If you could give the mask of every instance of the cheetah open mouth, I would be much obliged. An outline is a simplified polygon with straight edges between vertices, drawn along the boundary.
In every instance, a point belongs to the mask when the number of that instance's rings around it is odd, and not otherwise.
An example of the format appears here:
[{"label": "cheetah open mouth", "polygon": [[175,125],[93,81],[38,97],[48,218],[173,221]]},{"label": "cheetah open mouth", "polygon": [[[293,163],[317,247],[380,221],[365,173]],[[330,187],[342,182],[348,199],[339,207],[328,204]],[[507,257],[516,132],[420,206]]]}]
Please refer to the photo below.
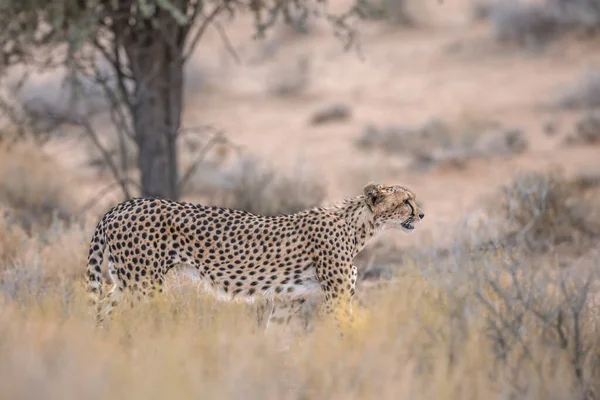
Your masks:
[{"label": "cheetah open mouth", "polygon": [[411,231],[415,229],[415,225],[414,227],[412,218],[410,218],[400,224],[402,228],[408,231]]}]

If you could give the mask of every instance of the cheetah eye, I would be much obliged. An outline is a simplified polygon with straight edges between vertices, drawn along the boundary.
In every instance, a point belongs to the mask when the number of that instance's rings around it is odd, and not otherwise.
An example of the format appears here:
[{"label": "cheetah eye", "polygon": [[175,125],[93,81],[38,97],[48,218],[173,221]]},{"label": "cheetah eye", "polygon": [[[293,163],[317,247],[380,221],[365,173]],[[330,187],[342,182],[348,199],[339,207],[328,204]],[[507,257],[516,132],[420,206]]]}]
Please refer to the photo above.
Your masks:
[{"label": "cheetah eye", "polygon": [[404,202],[405,205],[409,205],[409,199],[405,199]]}]

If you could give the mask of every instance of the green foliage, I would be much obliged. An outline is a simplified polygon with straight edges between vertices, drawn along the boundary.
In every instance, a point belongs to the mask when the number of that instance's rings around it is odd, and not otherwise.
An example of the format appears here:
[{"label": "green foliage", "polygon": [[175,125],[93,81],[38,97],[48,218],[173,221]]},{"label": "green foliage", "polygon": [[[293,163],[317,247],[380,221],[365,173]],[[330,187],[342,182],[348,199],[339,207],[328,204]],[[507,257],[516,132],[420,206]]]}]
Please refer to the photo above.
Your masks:
[{"label": "green foliage", "polygon": [[49,2],[38,0],[5,0],[0,5],[0,48],[2,52],[0,60],[0,66],[4,67],[16,64],[32,64],[49,66],[57,64],[62,61],[47,51],[57,45],[67,43],[70,48],[81,48],[84,43],[95,37],[97,28],[94,12],[98,3],[94,0],[90,0],[86,2],[73,0],[61,0]]}]

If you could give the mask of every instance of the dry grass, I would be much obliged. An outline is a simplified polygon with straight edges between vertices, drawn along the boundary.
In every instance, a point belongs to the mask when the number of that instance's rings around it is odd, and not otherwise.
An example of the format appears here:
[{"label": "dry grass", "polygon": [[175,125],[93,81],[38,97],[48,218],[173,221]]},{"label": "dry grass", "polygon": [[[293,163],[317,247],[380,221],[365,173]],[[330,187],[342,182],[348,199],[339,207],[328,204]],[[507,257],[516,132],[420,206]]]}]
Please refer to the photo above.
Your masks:
[{"label": "dry grass", "polygon": [[35,143],[26,140],[13,143],[4,142],[0,144],[0,207],[10,207],[12,215],[25,229],[29,230],[36,226],[48,227],[55,220],[65,220],[69,218],[74,207],[74,203],[66,187],[65,175],[53,160],[46,156]]},{"label": "dry grass", "polygon": [[236,148],[216,160],[208,160],[200,166],[188,185],[188,189],[201,195],[206,199],[203,203],[242,210],[261,215],[273,215],[293,213],[320,205],[326,194],[325,188],[312,171],[300,164],[289,170],[279,170],[267,162]]},{"label": "dry grass", "polygon": [[[76,274],[61,284],[44,285],[46,278],[26,281],[28,275],[10,275],[5,269],[0,287],[0,389],[4,398],[282,398],[407,399],[512,398],[584,398],[598,381],[598,319],[591,314],[591,290],[577,296],[573,285],[584,281],[562,278],[552,282],[550,272],[546,281],[530,279],[529,266],[508,254],[491,254],[462,260],[461,269],[470,279],[460,279],[453,261],[433,261],[442,263],[430,268],[433,265],[406,265],[401,274],[380,289],[370,289],[364,284],[358,289],[369,301],[358,311],[359,322],[340,337],[328,322],[317,324],[314,330],[291,337],[275,330],[265,334],[258,329],[253,313],[245,305],[219,303],[188,286],[173,288],[164,295],[134,309],[123,308],[106,330],[94,330]],[[79,245],[86,236],[77,232],[46,247],[52,250],[39,260],[41,269],[60,264],[66,271],[84,270],[84,252]],[[515,295],[526,286],[516,286],[511,280],[511,273],[522,278],[521,285],[527,285],[527,293],[536,294],[529,303]],[[68,241],[76,249],[77,258],[63,252]],[[7,289],[7,280],[27,283]],[[14,267],[32,268],[15,260]],[[557,271],[556,266],[546,265],[548,271]],[[565,293],[560,290],[560,282],[566,283]]]},{"label": "dry grass", "polygon": [[498,40],[513,42],[530,47],[535,47],[543,45],[560,36],[572,32],[597,33],[600,26],[600,3],[596,0],[544,0],[540,1],[518,0],[503,1],[490,0],[482,2],[475,2],[474,14],[477,19],[489,19]]},{"label": "dry grass", "polygon": [[405,27],[412,27],[418,25],[418,16],[423,13],[420,2],[418,2],[407,0],[376,0],[372,1],[366,1],[360,4],[362,7],[363,15],[370,19],[386,21],[394,25]]},{"label": "dry grass", "polygon": [[364,150],[368,151],[376,149],[385,153],[401,155],[411,159],[411,165],[419,168],[443,165],[462,167],[468,161],[475,158],[484,158],[515,155],[525,152],[528,148],[528,140],[526,136],[520,129],[504,126],[496,121],[478,116],[474,116],[467,113],[451,123],[437,118],[432,118],[415,127],[401,126],[391,126],[380,128],[373,125],[366,126],[362,135],[355,140],[355,145]]},{"label": "dry grass", "polygon": [[[340,336],[330,321],[315,321],[311,330],[294,335],[276,329],[265,333],[257,325],[255,305],[221,303],[197,290],[195,284],[178,286],[171,280],[166,293],[133,309],[122,307],[105,329],[95,329],[82,285],[88,241],[94,226],[52,224],[51,229],[25,231],[7,215],[0,220],[0,392],[5,399],[198,398],[295,399],[305,398],[362,399],[594,399],[600,392],[600,322],[597,309],[600,260],[595,252],[567,266],[536,257],[524,248],[480,250],[476,243],[460,244],[442,255],[435,249],[420,249],[418,257],[408,258],[390,279],[377,283],[361,280],[357,292],[361,306],[355,308],[358,319]],[[507,193],[521,205],[510,208],[515,220],[542,239],[551,255],[555,250],[554,234],[564,229],[577,229],[579,220],[572,217],[569,196],[591,186],[589,178],[567,184],[545,176],[518,180]],[[248,198],[272,202],[278,192],[239,192]],[[553,210],[542,215],[533,209]],[[568,215],[570,223],[556,217]],[[286,193],[297,186],[283,186]]]},{"label": "dry grass", "polygon": [[307,91],[310,87],[312,75],[311,65],[312,61],[310,56],[302,54],[291,60],[287,59],[275,65],[272,71],[267,75],[266,88],[267,93],[273,96],[282,97],[293,97],[301,94]]},{"label": "dry grass", "polygon": [[590,249],[590,241],[596,241],[600,233],[600,204],[597,200],[597,193],[592,192],[587,196],[578,179],[569,180],[557,173],[527,173],[519,176],[511,183],[505,187],[504,195],[501,201],[501,212],[510,225],[511,232],[517,237],[519,242],[536,251],[548,251],[564,243],[585,249]]},{"label": "dry grass", "polygon": [[[110,161],[118,168],[119,172],[125,175],[132,169],[137,167],[137,159],[138,149],[133,139],[125,135],[120,136],[115,132],[110,132],[106,136],[103,146],[107,153],[110,157]],[[86,141],[86,150],[88,154],[88,161],[90,166],[97,168],[100,173],[110,173],[109,168],[106,160],[98,147],[91,141]]]},{"label": "dry grass", "polygon": [[564,89],[560,94],[555,101],[555,106],[560,108],[575,109],[595,108],[600,106],[600,71],[592,69],[586,69],[580,76],[577,81]]},{"label": "dry grass", "polygon": [[17,258],[24,247],[29,238],[23,229],[17,224],[10,222],[10,216],[7,212],[3,212],[4,215],[0,215],[0,265],[4,266],[13,260]]}]

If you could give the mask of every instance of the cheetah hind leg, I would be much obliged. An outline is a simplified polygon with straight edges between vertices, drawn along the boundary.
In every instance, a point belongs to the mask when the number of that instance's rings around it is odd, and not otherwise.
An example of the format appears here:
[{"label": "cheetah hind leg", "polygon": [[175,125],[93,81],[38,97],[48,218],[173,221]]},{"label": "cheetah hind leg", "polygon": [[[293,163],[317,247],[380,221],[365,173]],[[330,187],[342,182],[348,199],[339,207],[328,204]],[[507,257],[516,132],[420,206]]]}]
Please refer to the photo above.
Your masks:
[{"label": "cheetah hind leg", "polygon": [[99,304],[96,319],[96,323],[98,326],[102,325],[106,318],[108,318],[113,311],[115,307],[117,307],[124,295],[124,291],[116,283],[112,288]]},{"label": "cheetah hind leg", "polygon": [[294,315],[298,314],[302,306],[305,302],[305,299],[297,299],[289,301],[285,301],[276,299],[273,302],[273,307],[271,312],[267,320],[266,324],[265,331],[268,330],[272,323],[281,326],[288,326],[291,320]]}]

